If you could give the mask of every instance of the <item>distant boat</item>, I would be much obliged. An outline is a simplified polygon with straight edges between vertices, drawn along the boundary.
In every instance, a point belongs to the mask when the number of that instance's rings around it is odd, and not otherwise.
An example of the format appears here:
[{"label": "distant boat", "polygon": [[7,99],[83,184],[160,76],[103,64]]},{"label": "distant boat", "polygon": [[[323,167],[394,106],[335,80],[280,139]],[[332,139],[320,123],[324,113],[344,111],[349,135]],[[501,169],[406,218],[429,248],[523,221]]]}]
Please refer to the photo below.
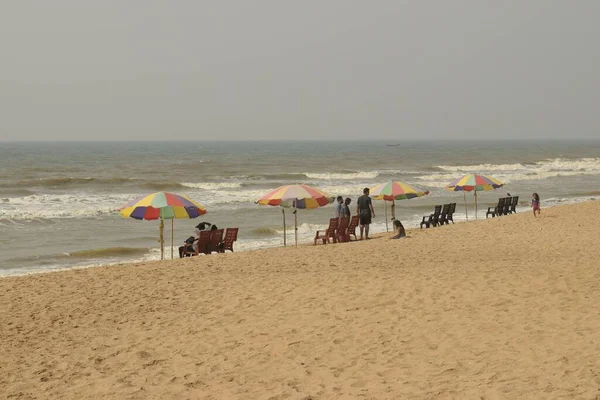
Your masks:
[{"label": "distant boat", "polygon": [[399,146],[401,145],[399,144],[386,144],[386,146],[394,147]]}]

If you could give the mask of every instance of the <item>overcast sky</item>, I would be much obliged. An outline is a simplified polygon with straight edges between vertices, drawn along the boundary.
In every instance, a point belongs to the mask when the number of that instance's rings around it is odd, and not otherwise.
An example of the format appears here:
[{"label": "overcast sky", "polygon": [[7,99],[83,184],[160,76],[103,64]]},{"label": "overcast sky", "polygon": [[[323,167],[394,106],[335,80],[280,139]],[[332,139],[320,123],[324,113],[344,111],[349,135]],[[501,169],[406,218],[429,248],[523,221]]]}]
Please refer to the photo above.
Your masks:
[{"label": "overcast sky", "polygon": [[600,0],[520,0],[492,1],[467,0],[361,1],[342,0],[328,1],[226,1],[21,0],[3,2],[0,8],[0,140],[25,140],[314,139],[393,139],[600,138]]}]

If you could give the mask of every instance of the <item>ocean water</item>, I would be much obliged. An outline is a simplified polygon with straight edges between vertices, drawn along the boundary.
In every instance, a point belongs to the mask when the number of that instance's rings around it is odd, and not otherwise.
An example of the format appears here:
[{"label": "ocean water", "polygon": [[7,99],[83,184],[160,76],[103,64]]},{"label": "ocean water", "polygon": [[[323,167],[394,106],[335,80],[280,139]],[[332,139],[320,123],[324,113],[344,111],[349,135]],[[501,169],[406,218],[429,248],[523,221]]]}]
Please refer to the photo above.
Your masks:
[{"label": "ocean water", "polygon": [[[542,207],[600,199],[600,141],[402,142],[366,141],[362,142],[340,140],[333,142],[161,142],[139,143],[128,142],[0,143],[0,276],[159,258],[158,221],[140,221],[121,217],[116,209],[131,199],[157,191],[168,191],[184,194],[206,206],[208,213],[195,220],[174,220],[174,241],[176,247],[193,232],[194,226],[201,221],[208,221],[222,227],[240,227],[236,251],[283,245],[282,208],[256,205],[255,201],[270,190],[285,184],[302,183],[313,185],[331,194],[352,198],[351,210],[355,211],[355,201],[365,187],[391,180],[400,180],[430,191],[430,196],[396,202],[396,213],[407,228],[418,226],[422,216],[429,213],[435,204],[456,201],[458,205],[455,219],[464,220],[463,194],[445,191],[443,187],[461,174],[476,172],[490,175],[504,182],[505,186],[495,191],[478,193],[479,218],[485,218],[485,210],[508,193],[521,196],[518,212],[528,211],[532,191],[540,194]],[[332,205],[319,209],[297,211],[299,243],[311,243],[316,229],[325,227],[333,212]],[[384,202],[374,201],[377,216],[371,228],[373,232],[386,231]],[[293,214],[287,210],[287,245],[294,241]],[[170,220],[166,222],[167,257],[170,258]],[[469,216],[474,215],[472,194],[468,194]]]}]

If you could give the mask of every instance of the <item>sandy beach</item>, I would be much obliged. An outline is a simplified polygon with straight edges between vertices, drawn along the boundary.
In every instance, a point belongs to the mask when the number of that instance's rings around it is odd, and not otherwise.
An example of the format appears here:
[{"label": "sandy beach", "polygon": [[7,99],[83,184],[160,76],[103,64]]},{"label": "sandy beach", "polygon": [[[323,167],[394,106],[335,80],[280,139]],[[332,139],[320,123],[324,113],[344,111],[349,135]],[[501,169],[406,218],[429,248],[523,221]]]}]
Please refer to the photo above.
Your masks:
[{"label": "sandy beach", "polygon": [[409,232],[409,238],[394,241],[381,237],[355,243],[281,248],[142,264],[90,268],[0,279],[0,397],[10,399],[442,399],[600,399],[600,262],[595,251],[600,239],[600,201],[544,209],[538,220],[528,213]]}]

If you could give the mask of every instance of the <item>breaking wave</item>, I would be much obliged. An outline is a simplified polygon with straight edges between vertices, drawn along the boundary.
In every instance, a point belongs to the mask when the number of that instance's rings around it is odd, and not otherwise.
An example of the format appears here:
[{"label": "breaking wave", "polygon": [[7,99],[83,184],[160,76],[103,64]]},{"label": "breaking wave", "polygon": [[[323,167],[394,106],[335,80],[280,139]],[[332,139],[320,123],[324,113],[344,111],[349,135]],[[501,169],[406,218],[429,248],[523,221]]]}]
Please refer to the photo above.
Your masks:
[{"label": "breaking wave", "polygon": [[346,180],[367,179],[371,179],[375,178],[380,175],[378,171],[364,171],[360,172],[340,173],[304,173],[305,176],[310,179],[325,180]]},{"label": "breaking wave", "polygon": [[506,183],[517,181],[523,181],[542,180],[556,177],[569,176],[592,175],[600,175],[600,158],[586,158],[576,159],[554,158],[531,163],[493,164],[461,165],[452,166],[448,165],[443,165],[437,166],[442,172],[425,175],[418,177],[421,181],[427,182],[427,185],[438,187],[443,187],[460,174],[475,173],[489,174]]},{"label": "breaking wave", "polygon": [[185,182],[181,184],[184,187],[194,188],[208,190],[231,189],[239,188],[242,187],[242,183],[236,182],[213,182],[197,183]]}]

